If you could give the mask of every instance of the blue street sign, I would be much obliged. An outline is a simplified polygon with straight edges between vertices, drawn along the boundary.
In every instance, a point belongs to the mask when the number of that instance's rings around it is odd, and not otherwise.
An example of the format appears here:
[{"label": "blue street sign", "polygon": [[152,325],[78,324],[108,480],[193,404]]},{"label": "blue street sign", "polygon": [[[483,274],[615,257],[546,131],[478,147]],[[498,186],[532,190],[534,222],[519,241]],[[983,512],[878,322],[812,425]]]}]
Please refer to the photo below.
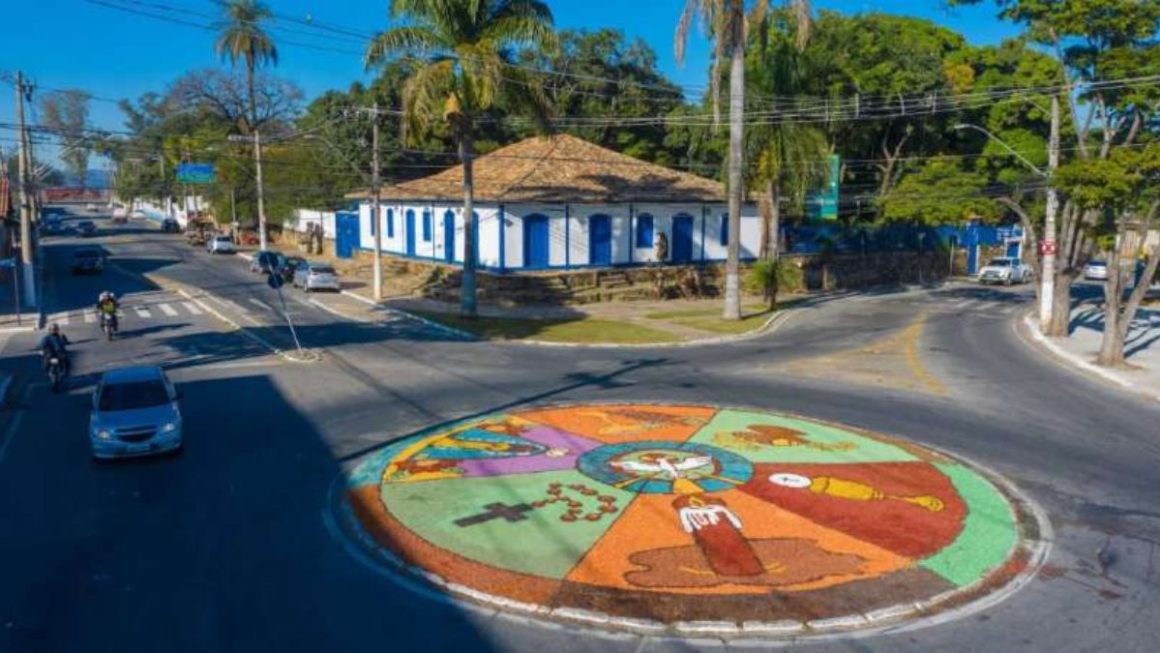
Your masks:
[{"label": "blue street sign", "polygon": [[16,268],[16,258],[6,258],[4,259],[0,259],[0,268]]},{"label": "blue street sign", "polygon": [[208,184],[215,182],[215,169],[213,164],[201,163],[182,163],[177,166],[177,178],[180,183],[195,184]]},{"label": "blue street sign", "polygon": [[273,289],[280,289],[284,284],[284,280],[280,275],[276,274],[272,273],[268,275],[267,284]]}]

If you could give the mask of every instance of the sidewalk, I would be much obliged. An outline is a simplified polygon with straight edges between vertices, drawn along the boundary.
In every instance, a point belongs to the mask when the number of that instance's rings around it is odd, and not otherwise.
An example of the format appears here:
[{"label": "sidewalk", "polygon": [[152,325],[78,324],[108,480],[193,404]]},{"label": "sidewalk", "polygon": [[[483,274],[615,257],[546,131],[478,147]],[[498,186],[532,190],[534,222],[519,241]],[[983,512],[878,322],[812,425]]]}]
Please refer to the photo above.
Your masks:
[{"label": "sidewalk", "polygon": [[6,313],[0,314],[0,332],[14,332],[31,331],[36,329],[38,317],[38,313],[34,312],[25,312],[18,317],[15,313]]},{"label": "sidewalk", "polygon": [[1032,316],[1025,318],[1025,324],[1035,340],[1072,365],[1126,389],[1160,400],[1160,306],[1154,304],[1150,307],[1140,309],[1129,331],[1125,351],[1127,366],[1119,368],[1106,368],[1095,364],[1102,338],[1104,324],[1102,307],[1094,302],[1082,302],[1072,310],[1071,333],[1068,338],[1044,338]]}]

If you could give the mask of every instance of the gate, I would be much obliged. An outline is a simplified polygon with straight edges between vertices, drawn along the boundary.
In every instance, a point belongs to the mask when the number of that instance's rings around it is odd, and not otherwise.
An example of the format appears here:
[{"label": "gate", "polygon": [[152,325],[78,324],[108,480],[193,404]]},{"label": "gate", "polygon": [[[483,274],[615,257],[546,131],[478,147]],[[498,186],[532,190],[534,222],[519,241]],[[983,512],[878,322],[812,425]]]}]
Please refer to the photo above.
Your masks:
[{"label": "gate", "polygon": [[335,243],[336,257],[344,259],[349,259],[353,257],[355,250],[360,246],[360,235],[359,214],[351,212],[349,213],[339,212],[336,215],[335,233]]}]

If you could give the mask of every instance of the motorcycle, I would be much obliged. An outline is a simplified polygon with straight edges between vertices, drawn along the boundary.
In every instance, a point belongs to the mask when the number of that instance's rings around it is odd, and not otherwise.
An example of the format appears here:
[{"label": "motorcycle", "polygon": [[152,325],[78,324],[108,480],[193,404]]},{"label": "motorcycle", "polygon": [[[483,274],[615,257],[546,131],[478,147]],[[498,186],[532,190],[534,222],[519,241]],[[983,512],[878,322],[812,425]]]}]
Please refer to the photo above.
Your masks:
[{"label": "motorcycle", "polygon": [[101,327],[106,336],[108,341],[112,341],[117,330],[118,329],[117,318],[115,314],[111,315],[102,313],[101,322]]},{"label": "motorcycle", "polygon": [[62,388],[65,376],[66,376],[65,364],[62,358],[57,355],[53,354],[49,356],[47,372],[53,393],[58,393]]}]

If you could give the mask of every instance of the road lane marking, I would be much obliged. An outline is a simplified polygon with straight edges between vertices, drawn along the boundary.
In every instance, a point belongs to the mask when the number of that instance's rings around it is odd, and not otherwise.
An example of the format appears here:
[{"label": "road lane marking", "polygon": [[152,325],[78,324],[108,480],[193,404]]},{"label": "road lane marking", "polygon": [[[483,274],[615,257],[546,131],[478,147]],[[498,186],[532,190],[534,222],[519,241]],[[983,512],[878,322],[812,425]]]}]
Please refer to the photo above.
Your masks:
[{"label": "road lane marking", "polygon": [[975,303],[975,300],[966,300],[958,303],[953,306],[953,310],[962,310]]},{"label": "road lane marking", "polygon": [[202,315],[203,311],[195,304],[191,302],[183,302],[183,307],[190,313],[194,315]]},{"label": "road lane marking", "polygon": [[93,311],[85,311],[83,314],[84,322],[88,324],[96,323],[97,319],[96,313]]},{"label": "road lane marking", "polygon": [[167,303],[160,303],[156,305],[166,316],[173,317],[177,316],[178,312],[174,309]]},{"label": "road lane marking", "polygon": [[252,297],[247,299],[251,303],[258,306],[267,311],[273,312],[273,308],[268,305],[260,300]]},{"label": "road lane marking", "polygon": [[138,316],[143,319],[148,319],[152,317],[152,315],[146,307],[134,306],[134,310]]}]

